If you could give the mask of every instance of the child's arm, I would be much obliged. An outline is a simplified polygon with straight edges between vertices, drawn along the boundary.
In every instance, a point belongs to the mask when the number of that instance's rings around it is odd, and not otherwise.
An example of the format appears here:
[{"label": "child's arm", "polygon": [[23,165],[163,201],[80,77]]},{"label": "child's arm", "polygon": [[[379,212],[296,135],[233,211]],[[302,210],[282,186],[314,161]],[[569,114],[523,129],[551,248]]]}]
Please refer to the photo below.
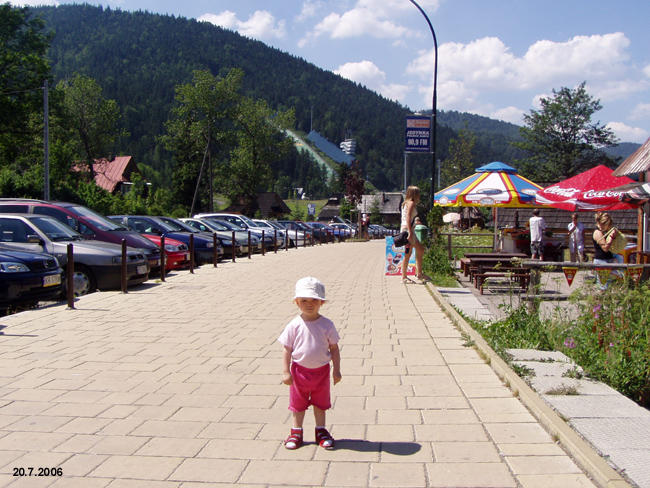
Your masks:
[{"label": "child's arm", "polygon": [[291,360],[292,349],[286,346],[285,345],[283,352],[283,374],[282,383],[288,385],[292,385],[292,378],[290,370],[290,366]]},{"label": "child's arm", "polygon": [[339,348],[337,344],[330,345],[330,350],[333,367],[332,378],[333,376],[333,383],[336,384],[341,381],[342,377],[340,369],[340,352]]}]

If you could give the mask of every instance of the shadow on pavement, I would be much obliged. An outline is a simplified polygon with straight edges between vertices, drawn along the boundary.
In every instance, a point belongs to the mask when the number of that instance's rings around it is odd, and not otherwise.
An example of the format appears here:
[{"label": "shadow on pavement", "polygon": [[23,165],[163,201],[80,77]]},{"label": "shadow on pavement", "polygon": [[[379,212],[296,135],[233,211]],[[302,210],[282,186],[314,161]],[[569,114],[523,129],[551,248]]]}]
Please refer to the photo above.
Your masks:
[{"label": "shadow on pavement", "polygon": [[406,456],[414,454],[421,450],[421,445],[413,442],[377,442],[355,439],[336,439],[335,450],[347,450],[359,452],[385,452],[396,455],[401,455]]}]

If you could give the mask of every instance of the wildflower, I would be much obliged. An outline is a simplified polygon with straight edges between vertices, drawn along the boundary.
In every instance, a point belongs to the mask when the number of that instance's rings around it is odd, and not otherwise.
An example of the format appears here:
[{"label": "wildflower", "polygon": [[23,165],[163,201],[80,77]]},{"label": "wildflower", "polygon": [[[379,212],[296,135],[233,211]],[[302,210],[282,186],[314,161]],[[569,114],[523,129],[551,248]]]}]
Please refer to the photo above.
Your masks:
[{"label": "wildflower", "polygon": [[601,310],[602,306],[598,304],[594,306],[592,311],[594,315],[594,318],[598,319],[599,317],[599,313],[597,313]]},{"label": "wildflower", "polygon": [[572,349],[576,347],[576,346],[575,342],[573,338],[569,337],[570,338],[566,338],[564,342],[564,346],[569,349]]}]

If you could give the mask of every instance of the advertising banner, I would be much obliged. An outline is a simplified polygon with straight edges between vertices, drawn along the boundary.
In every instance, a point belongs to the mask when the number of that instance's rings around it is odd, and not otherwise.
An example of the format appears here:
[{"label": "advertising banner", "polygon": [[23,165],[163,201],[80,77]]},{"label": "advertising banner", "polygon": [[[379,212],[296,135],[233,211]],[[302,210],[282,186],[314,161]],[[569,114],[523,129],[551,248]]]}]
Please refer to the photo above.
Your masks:
[{"label": "advertising banner", "polygon": [[[385,237],[386,244],[385,275],[390,276],[402,276],[402,269],[405,253],[405,247],[394,247],[394,238],[390,236]],[[416,275],[415,264],[415,252],[412,252],[409,261],[407,271],[407,275]]]},{"label": "advertising banner", "polygon": [[406,116],[405,147],[405,152],[430,152],[431,126],[431,116],[414,116]]}]

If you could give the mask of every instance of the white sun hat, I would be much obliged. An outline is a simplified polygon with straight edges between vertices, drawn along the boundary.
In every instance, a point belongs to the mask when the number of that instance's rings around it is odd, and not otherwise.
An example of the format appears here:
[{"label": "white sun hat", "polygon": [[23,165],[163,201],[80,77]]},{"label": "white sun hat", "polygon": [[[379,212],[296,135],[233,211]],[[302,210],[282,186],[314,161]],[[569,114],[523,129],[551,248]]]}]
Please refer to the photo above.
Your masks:
[{"label": "white sun hat", "polygon": [[297,281],[295,287],[295,294],[294,298],[312,298],[325,301],[325,286],[317,278],[311,277],[304,277]]}]

